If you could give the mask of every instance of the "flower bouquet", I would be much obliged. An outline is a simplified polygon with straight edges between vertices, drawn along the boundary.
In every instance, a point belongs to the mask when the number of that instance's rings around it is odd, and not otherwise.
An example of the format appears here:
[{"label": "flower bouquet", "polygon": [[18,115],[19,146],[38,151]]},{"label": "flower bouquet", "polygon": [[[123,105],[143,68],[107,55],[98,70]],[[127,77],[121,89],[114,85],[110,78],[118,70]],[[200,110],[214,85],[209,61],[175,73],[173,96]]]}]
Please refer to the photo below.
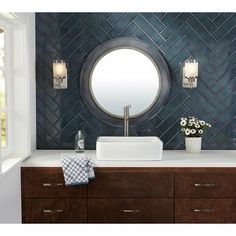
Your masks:
[{"label": "flower bouquet", "polygon": [[201,150],[202,136],[205,131],[206,128],[210,128],[211,126],[210,124],[206,122],[195,117],[191,117],[185,118],[187,117],[182,117],[180,123],[181,127],[181,131],[182,131],[185,137],[185,139],[186,151],[190,153],[199,153]]}]

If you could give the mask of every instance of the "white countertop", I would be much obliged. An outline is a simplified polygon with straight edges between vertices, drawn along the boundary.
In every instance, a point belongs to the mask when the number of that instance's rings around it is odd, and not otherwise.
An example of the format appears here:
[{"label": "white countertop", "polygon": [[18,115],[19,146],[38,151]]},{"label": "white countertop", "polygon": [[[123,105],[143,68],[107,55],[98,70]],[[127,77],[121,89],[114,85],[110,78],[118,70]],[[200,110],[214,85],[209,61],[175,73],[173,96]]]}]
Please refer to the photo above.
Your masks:
[{"label": "white countertop", "polygon": [[[236,167],[236,150],[211,150],[203,151],[199,154],[189,154],[182,150],[174,151],[164,150],[163,153],[163,159],[160,161],[100,161],[96,159],[96,150],[86,150],[85,155],[93,160],[94,164],[94,167]],[[73,153],[75,150],[37,150],[32,153],[31,157],[27,158],[23,163],[22,161],[22,166],[27,167],[60,167],[61,163],[62,153]]]}]

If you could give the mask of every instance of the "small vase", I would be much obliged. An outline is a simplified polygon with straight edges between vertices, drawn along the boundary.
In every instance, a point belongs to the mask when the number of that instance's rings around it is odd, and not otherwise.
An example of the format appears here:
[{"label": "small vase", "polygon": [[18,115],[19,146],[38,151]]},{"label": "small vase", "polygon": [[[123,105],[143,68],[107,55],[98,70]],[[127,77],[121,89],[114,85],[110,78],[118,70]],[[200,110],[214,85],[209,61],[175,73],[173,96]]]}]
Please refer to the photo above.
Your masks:
[{"label": "small vase", "polygon": [[185,140],[186,152],[196,154],[196,153],[200,153],[201,149],[202,137],[185,137]]}]

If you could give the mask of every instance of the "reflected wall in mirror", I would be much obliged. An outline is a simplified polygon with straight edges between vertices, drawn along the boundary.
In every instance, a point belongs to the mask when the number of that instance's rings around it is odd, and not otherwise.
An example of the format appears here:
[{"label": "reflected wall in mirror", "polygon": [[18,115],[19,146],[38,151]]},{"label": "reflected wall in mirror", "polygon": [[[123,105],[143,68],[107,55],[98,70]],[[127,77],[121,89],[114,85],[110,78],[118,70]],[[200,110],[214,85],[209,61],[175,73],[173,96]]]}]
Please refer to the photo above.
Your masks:
[{"label": "reflected wall in mirror", "polygon": [[157,98],[158,97],[160,85],[159,72],[155,65],[150,58],[143,53],[133,49],[115,49],[104,56],[99,60],[95,66],[90,79],[91,92],[95,101],[100,108],[112,116],[119,117],[123,117],[123,107],[129,104],[133,105],[131,110],[130,108],[130,117],[138,116],[150,108]]},{"label": "reflected wall in mirror", "polygon": [[82,97],[89,110],[99,119],[111,125],[118,126],[123,126],[123,107],[131,103],[130,116],[130,125],[134,125],[142,123],[147,120],[153,118],[162,108],[168,97],[170,85],[170,76],[168,67],[163,57],[158,49],[140,40],[132,38],[117,38],[106,42],[98,46],[95,50],[91,52],[83,66],[80,79],[80,88]]}]

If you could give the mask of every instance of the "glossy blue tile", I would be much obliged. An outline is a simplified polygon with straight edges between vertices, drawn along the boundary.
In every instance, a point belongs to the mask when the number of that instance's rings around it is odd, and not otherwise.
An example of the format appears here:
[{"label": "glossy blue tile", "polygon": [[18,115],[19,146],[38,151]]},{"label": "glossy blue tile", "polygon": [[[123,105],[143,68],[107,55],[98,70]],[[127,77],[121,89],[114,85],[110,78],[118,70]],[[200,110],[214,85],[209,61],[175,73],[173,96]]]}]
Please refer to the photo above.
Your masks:
[{"label": "glossy blue tile", "polygon": [[[37,149],[74,149],[74,137],[77,130],[82,129],[85,136],[85,148],[95,150],[97,137],[103,135],[123,135],[123,129],[110,126],[105,124],[92,115],[87,109],[81,98],[79,83],[80,73],[84,62],[91,51],[100,44],[112,38],[121,37],[133,37],[138,38],[160,49],[165,57],[171,72],[171,89],[169,98],[162,111],[151,120],[142,125],[130,128],[130,135],[134,136],[147,135],[157,135],[163,140],[165,149],[184,149],[184,139],[179,130],[179,121],[182,116],[194,115],[211,123],[213,127],[203,136],[203,149],[236,149],[233,140],[236,136],[236,63],[234,59],[236,54],[236,13],[124,13],[36,13],[36,85],[37,94],[36,98],[37,106]],[[180,64],[191,56],[199,60],[199,76],[197,89],[183,89],[180,74]],[[61,91],[52,89],[52,73],[51,62],[57,58],[65,58],[68,62],[68,89]]]},{"label": "glossy blue tile", "polygon": [[207,13],[194,13],[193,15],[200,23],[204,28],[212,34],[213,33],[218,29],[216,25],[212,23],[212,22],[206,14]]},{"label": "glossy blue tile", "polygon": [[219,27],[225,23],[228,19],[233,16],[233,13],[221,13],[217,15],[213,20],[214,24],[218,26]]},{"label": "glossy blue tile", "polygon": [[190,19],[189,17],[188,23],[192,26],[191,27],[194,31],[195,33],[199,35],[199,37],[207,43],[210,47],[214,47],[216,45],[217,41],[203,26],[193,15]]},{"label": "glossy blue tile", "polygon": [[[226,34],[223,35],[221,39],[219,44],[214,47],[215,52],[219,54],[220,53],[228,47],[228,44],[229,46],[234,39],[235,41],[236,33],[236,26],[233,27],[233,28],[229,30]],[[235,18],[236,20],[236,16],[235,14]]]},{"label": "glossy blue tile", "polygon": [[188,13],[182,13],[177,16],[179,17],[174,18],[174,19],[162,32],[162,36],[166,39],[174,33],[180,26],[186,22],[191,15]]},{"label": "glossy blue tile", "polygon": [[116,25],[116,27],[113,27],[109,32],[109,34],[111,38],[115,38],[125,27],[128,27],[126,26],[132,22],[130,21],[132,21],[139,15],[136,13],[131,13],[127,14],[127,12],[125,15],[121,17],[121,18]]},{"label": "glossy blue tile", "polygon": [[176,18],[181,14],[179,13],[174,13],[168,14],[169,13],[165,14],[163,17],[162,15],[161,22],[166,26],[171,23],[174,19],[178,19]]},{"label": "glossy blue tile", "polygon": [[141,14],[144,18],[155,30],[159,32],[163,30],[165,27],[155,15],[151,13],[143,13]]},{"label": "glossy blue tile", "polygon": [[214,38],[218,39],[217,40],[221,39],[224,35],[234,27],[236,23],[236,14],[234,13],[235,14],[230,14],[224,13],[224,15],[227,19],[228,17],[227,21],[223,22],[220,26],[218,30],[213,34]]},{"label": "glossy blue tile", "polygon": [[220,15],[220,13],[216,13],[210,12],[212,13],[206,13],[207,17],[213,21],[214,21],[214,19],[218,18],[216,17]]},{"label": "glossy blue tile", "polygon": [[138,26],[139,24],[139,26],[146,35],[151,38],[153,37],[155,41],[156,44],[159,45],[164,41],[164,40],[160,34],[159,33],[159,32],[154,29],[149,23],[149,22],[146,21],[142,15],[139,15],[136,19],[135,21]]}]

